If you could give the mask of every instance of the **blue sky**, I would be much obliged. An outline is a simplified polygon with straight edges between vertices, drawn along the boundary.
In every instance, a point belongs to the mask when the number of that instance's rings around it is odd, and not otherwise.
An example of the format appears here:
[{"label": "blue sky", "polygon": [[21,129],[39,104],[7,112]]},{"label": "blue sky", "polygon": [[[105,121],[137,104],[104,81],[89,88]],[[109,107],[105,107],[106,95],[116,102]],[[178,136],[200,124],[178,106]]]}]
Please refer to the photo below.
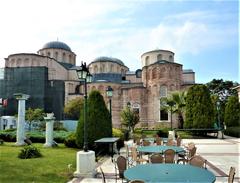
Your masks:
[{"label": "blue sky", "polygon": [[239,82],[239,38],[238,34],[239,28],[238,22],[239,12],[239,5],[238,1],[226,0],[199,1],[195,0],[157,0],[153,1],[149,0],[91,0],[87,1],[81,0],[9,0],[0,2],[1,11],[0,12],[1,31],[0,38],[0,67],[4,67],[4,60],[9,54],[20,53],[36,53],[46,42],[58,40],[67,43],[77,55],[77,66],[83,61],[89,63],[95,58],[101,56],[107,56],[120,58],[131,71],[141,68],[140,56],[145,52],[156,49],[164,49],[173,51],[175,54],[175,62],[182,64],[184,69],[194,69],[197,83],[205,83],[214,79],[219,79],[230,80]]}]

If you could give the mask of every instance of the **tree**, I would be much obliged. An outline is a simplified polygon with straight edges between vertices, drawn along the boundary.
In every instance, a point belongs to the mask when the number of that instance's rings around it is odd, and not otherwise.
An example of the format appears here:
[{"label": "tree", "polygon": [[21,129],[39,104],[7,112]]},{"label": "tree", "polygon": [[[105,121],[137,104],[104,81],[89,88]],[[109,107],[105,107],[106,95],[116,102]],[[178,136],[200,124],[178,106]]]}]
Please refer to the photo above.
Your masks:
[{"label": "tree", "polygon": [[217,119],[219,114],[219,119],[220,121],[224,121],[225,106],[228,98],[230,96],[237,96],[237,91],[232,89],[234,87],[238,85],[238,84],[236,81],[235,83],[231,81],[223,81],[223,79],[213,79],[213,80],[207,83],[206,85],[209,90],[210,90],[210,95],[211,93],[213,101],[216,107],[218,101],[220,103],[219,107],[219,111],[215,110],[216,118]]},{"label": "tree", "polygon": [[69,101],[65,106],[64,109],[64,114],[65,114],[67,118],[75,120],[78,120],[80,115],[80,109],[83,108],[83,99],[79,97],[78,97],[74,99]]},{"label": "tree", "polygon": [[129,107],[127,107],[123,109],[120,114],[121,118],[121,120],[122,124],[128,128],[128,131],[129,129],[132,134],[134,131],[134,129],[136,125],[139,121],[139,115],[137,111],[135,111]]},{"label": "tree", "polygon": [[213,128],[214,124],[214,107],[210,97],[210,93],[208,89],[205,85],[195,85],[191,87],[190,87],[187,94],[186,101],[186,118],[184,124],[184,128]]},{"label": "tree", "polygon": [[210,94],[215,95],[217,95],[219,99],[223,102],[226,102],[228,97],[233,95],[237,95],[237,91],[236,90],[232,90],[232,88],[238,85],[238,83],[235,83],[231,81],[223,81],[223,79],[213,79],[212,81],[206,84],[207,88],[210,90]]},{"label": "tree", "polygon": [[225,115],[225,120],[224,120],[227,127],[238,126],[240,125],[240,104],[238,100],[238,97],[236,96],[230,96],[228,99],[227,104],[226,102]]},{"label": "tree", "polygon": [[[87,123],[86,121],[87,129],[87,138],[88,144],[90,148],[94,146],[94,141],[104,137],[111,137],[112,135],[112,125],[110,117],[110,114],[107,108],[102,95],[101,95],[99,91],[94,90],[89,94],[89,98],[87,104],[88,108],[87,109]],[[83,145],[84,137],[84,121],[83,108],[81,108],[80,116],[77,128],[76,135],[76,143],[80,149]]]},{"label": "tree", "polygon": [[[184,118],[183,119],[184,110],[186,103],[186,92],[182,91],[184,92],[177,92],[171,93],[171,95],[167,98],[162,98],[161,100],[162,106],[161,104],[161,109],[164,109],[171,112],[171,115],[175,113],[176,115],[177,113],[178,119],[177,117],[178,123],[178,128],[183,128]],[[172,123],[172,118],[171,121]]]},{"label": "tree", "polygon": [[36,109],[28,108],[26,111],[25,117],[27,121],[29,124],[29,131],[31,131],[31,126],[33,121],[38,121],[36,122],[42,121],[44,120],[44,116],[45,114],[43,109],[37,108]]}]

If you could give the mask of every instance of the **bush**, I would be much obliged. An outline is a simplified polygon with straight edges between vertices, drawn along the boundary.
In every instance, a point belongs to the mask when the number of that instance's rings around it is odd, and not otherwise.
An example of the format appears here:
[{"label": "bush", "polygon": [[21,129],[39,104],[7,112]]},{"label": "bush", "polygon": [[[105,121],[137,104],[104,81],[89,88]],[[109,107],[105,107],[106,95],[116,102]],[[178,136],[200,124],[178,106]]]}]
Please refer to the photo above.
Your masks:
[{"label": "bush", "polygon": [[120,139],[117,143],[117,148],[119,149],[124,146],[124,133],[119,129],[113,128],[112,131],[112,136],[115,137],[119,137]]},{"label": "bush", "polygon": [[230,96],[228,99],[227,104],[226,102],[225,113],[224,121],[227,127],[238,126],[240,125],[240,103],[238,101],[238,97],[236,96]]},{"label": "bush", "polygon": [[1,139],[7,142],[15,142],[16,140],[16,131],[14,130],[15,131],[11,130],[10,131],[8,130],[4,130],[0,132],[0,139]]},{"label": "bush", "polygon": [[224,135],[225,134],[229,136],[236,137],[240,138],[240,127],[238,126],[234,127],[229,127],[224,131]]},{"label": "bush", "polygon": [[77,147],[76,142],[76,135],[73,131],[71,134],[67,136],[67,137],[64,141],[65,146],[75,148]]},{"label": "bush", "polygon": [[167,128],[163,128],[163,129],[158,130],[157,135],[160,137],[168,137],[168,131],[171,129]]},{"label": "bush", "polygon": [[28,159],[42,157],[42,153],[41,155],[40,150],[35,147],[31,145],[30,145],[28,146],[27,146],[22,149],[21,150],[19,154],[18,153],[18,158],[23,159]]}]

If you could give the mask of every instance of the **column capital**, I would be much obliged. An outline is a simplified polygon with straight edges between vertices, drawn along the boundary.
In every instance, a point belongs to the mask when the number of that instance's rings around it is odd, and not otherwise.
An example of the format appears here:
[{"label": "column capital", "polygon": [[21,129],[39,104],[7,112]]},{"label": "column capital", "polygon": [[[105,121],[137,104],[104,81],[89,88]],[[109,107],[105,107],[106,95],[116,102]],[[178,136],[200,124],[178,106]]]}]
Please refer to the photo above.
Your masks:
[{"label": "column capital", "polygon": [[26,94],[20,93],[15,93],[13,94],[16,99],[19,100],[26,100],[31,96]]}]

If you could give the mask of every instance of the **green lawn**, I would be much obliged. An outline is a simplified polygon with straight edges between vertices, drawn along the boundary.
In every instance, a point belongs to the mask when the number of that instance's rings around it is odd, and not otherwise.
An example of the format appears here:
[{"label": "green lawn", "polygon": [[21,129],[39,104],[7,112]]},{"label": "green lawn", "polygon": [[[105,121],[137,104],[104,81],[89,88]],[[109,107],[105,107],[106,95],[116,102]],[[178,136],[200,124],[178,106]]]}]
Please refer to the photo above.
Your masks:
[{"label": "green lawn", "polygon": [[[0,182],[7,183],[39,183],[64,183],[68,181],[72,176],[76,168],[76,155],[77,149],[66,148],[63,144],[59,144],[59,146],[55,148],[44,148],[43,144],[35,143],[33,145],[40,149],[41,153],[42,153],[43,157],[39,158],[29,159],[18,159],[18,154],[23,147],[18,147],[13,144],[15,143],[6,143],[5,141],[4,145],[0,145],[0,169],[1,173],[0,178]],[[72,164],[72,167],[69,172],[68,164]]]}]

